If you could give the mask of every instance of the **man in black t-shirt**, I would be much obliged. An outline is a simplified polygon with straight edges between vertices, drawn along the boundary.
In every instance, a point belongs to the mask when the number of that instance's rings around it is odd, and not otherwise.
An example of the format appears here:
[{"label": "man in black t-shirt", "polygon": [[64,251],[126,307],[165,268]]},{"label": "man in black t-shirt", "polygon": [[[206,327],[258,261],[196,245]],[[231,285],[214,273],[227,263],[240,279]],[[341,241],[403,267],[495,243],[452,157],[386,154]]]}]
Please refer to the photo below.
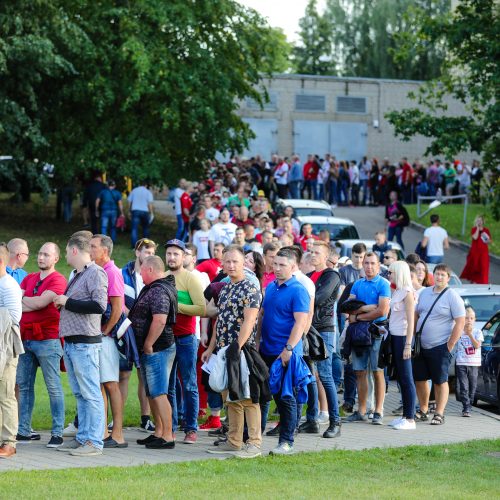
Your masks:
[{"label": "man in black t-shirt", "polygon": [[174,282],[173,277],[164,277],[165,269],[162,259],[156,255],[145,258],[141,266],[141,275],[145,285],[129,313],[128,317],[132,323],[137,345],[140,355],[140,366],[142,378],[155,421],[155,432],[146,439],[137,440],[137,443],[153,449],[171,449],[175,447],[175,443],[172,432],[172,410],[167,396],[170,374],[174,361],[176,351],[172,326],[175,322],[177,307],[177,293]]}]

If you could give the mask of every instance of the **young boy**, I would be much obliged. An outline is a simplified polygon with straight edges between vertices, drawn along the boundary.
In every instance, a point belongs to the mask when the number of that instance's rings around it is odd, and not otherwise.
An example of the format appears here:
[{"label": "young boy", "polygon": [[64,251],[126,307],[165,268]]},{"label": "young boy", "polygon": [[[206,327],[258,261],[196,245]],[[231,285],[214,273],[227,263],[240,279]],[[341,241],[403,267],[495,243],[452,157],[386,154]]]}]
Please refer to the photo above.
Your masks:
[{"label": "young boy", "polygon": [[200,222],[200,230],[196,231],[193,235],[193,243],[197,248],[197,255],[198,259],[197,264],[198,264],[210,258],[209,249],[209,244],[210,222],[208,219],[202,219]]},{"label": "young boy", "polygon": [[456,367],[457,387],[460,399],[463,405],[462,417],[471,417],[471,410],[477,385],[478,369],[481,364],[481,345],[484,339],[481,330],[474,328],[475,318],[475,313],[471,306],[467,306],[466,309],[464,332],[457,345]]}]

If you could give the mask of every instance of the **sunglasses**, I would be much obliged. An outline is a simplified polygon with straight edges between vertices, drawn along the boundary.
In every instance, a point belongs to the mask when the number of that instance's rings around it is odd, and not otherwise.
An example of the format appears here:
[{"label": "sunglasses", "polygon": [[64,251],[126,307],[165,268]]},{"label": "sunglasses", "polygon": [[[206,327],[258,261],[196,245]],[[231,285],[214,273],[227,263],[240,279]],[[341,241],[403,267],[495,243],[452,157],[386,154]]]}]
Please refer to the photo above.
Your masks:
[{"label": "sunglasses", "polygon": [[33,290],[33,295],[37,295],[39,287],[40,287],[43,281],[44,280],[39,280],[36,284]]},{"label": "sunglasses", "polygon": [[136,250],[140,250],[143,246],[156,246],[156,243],[152,240],[145,238],[141,240],[140,240],[136,246]]}]

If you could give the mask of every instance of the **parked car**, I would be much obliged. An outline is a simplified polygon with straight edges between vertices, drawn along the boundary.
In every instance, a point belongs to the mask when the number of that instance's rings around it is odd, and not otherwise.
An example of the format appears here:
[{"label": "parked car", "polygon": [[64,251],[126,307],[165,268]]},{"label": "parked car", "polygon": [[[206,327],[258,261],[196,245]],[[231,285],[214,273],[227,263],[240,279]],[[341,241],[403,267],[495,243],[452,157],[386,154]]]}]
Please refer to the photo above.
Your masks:
[{"label": "parked car", "polygon": [[[449,285],[452,286],[457,286],[462,285],[462,283],[460,279],[456,273],[452,270],[451,279],[450,277]],[[430,273],[433,274],[434,267],[438,264],[432,264],[428,263],[427,266]]]},{"label": "parked car", "polygon": [[482,329],[484,340],[481,349],[481,354],[482,360],[478,375],[477,388],[474,403],[476,406],[478,400],[484,401],[496,405],[500,411],[500,309],[485,323]]},{"label": "parked car", "polygon": [[344,239],[354,239],[359,238],[359,234],[355,226],[354,222],[349,219],[333,217],[315,216],[304,216],[299,218],[301,229],[303,225],[307,223],[312,225],[314,235],[319,235],[320,230],[329,230],[331,240],[334,241]]},{"label": "parked car", "polygon": [[453,286],[452,287],[462,298],[466,306],[470,306],[474,309],[476,316],[475,328],[481,329],[485,324],[500,308],[500,285],[463,285]]},{"label": "parked car", "polygon": [[[371,251],[374,244],[375,244],[375,240],[355,239],[344,239],[335,241],[335,245],[339,251],[340,257],[346,256],[351,258],[352,251],[352,247],[357,243],[364,243],[368,251]],[[396,251],[398,255],[398,260],[404,260],[405,256],[404,250],[402,248],[399,244],[394,242],[390,242],[391,249]]]},{"label": "parked car", "polygon": [[277,212],[282,213],[285,207],[289,206],[293,207],[296,217],[299,219],[304,216],[324,216],[328,217],[334,215],[332,207],[326,201],[320,200],[294,199],[279,199],[277,202]]}]

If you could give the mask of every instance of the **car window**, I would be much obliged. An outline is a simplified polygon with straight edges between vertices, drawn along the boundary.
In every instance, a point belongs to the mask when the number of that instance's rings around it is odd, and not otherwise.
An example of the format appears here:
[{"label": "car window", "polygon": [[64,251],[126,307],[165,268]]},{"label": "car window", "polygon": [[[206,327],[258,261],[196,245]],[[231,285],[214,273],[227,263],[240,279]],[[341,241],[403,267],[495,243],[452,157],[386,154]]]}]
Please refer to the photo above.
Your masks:
[{"label": "car window", "polygon": [[320,231],[324,229],[328,230],[330,234],[330,238],[333,240],[346,239],[358,239],[359,235],[355,226],[351,225],[339,224],[324,224],[318,223],[312,225],[313,229],[313,234],[318,235]]},{"label": "car window", "polygon": [[484,339],[483,346],[487,348],[491,346],[494,335],[496,337],[495,342],[500,341],[500,317],[496,316],[498,317],[493,318],[493,322],[488,322],[483,328],[482,332],[483,332]]},{"label": "car window", "polygon": [[462,283],[458,276],[454,274],[452,274],[450,278],[449,285],[454,286],[458,286],[462,285]]},{"label": "car window", "polygon": [[462,295],[462,299],[463,299],[466,306],[470,306],[474,309],[476,316],[476,321],[488,321],[500,308],[500,295]]},{"label": "car window", "polygon": [[323,216],[328,217],[333,215],[332,211],[330,209],[326,208],[299,207],[298,207],[294,209],[296,216]]}]

